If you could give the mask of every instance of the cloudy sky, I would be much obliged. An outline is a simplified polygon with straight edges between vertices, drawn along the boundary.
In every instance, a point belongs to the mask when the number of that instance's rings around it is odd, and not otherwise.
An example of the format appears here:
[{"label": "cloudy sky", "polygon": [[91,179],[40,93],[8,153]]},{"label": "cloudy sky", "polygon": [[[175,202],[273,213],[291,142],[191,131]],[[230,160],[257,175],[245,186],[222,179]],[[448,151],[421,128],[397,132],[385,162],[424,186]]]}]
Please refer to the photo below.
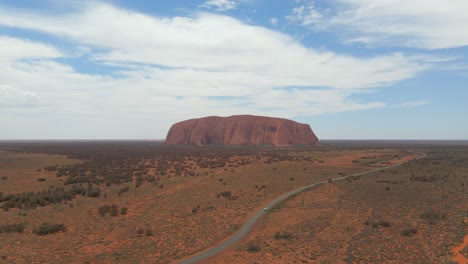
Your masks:
[{"label": "cloudy sky", "polygon": [[468,1],[464,0],[247,0],[184,0],[149,1],[113,0],[90,1],[60,0],[0,0],[0,139],[163,139],[172,123],[191,118],[214,115],[250,114],[283,117],[310,124],[320,139],[468,139]]}]

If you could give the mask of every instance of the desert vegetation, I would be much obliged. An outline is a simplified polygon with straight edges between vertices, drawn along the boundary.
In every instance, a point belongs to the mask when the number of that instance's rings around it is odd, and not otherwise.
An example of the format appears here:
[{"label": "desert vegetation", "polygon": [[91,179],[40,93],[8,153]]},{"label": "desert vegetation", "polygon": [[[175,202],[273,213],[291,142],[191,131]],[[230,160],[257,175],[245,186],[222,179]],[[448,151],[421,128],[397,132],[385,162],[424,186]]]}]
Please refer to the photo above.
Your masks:
[{"label": "desert vegetation", "polygon": [[[386,263],[390,262],[409,263],[455,263],[452,251],[468,235],[466,222],[468,210],[462,201],[468,199],[466,186],[468,161],[466,147],[425,146],[421,151],[427,153],[427,157],[400,167],[360,177],[354,177],[324,185],[290,199],[283,205],[271,211],[260,228],[254,231],[244,243],[214,259],[210,263],[223,263],[249,261],[261,263],[280,263],[284,261],[294,263]],[[253,255],[249,250],[249,245],[262,245],[260,250]],[[460,245],[460,253],[467,257],[466,248]],[[358,159],[354,159],[350,162],[356,164]],[[389,188],[382,190],[382,185]],[[398,155],[399,160],[405,158]]]},{"label": "desert vegetation", "polygon": [[21,224],[16,224],[0,226],[0,233],[23,233],[25,227],[24,223],[19,223]]},{"label": "desert vegetation", "polygon": [[53,234],[60,232],[65,232],[66,230],[64,224],[57,224],[44,222],[38,227],[33,230],[34,233],[40,236],[50,235]]},{"label": "desert vegetation", "polygon": [[[371,169],[408,158],[408,147],[371,145],[366,150],[360,146],[346,145],[305,148],[235,147],[198,147],[182,146],[172,147],[150,142],[40,142],[36,143],[0,143],[0,217],[5,221],[0,228],[0,239],[12,247],[0,247],[0,255],[13,262],[54,262],[55,258],[54,247],[67,252],[60,261],[77,262],[135,262],[156,260],[160,263],[170,263],[201,250],[226,237],[239,228],[250,213],[281,194],[298,187]],[[460,239],[459,225],[462,212],[452,203],[467,186],[466,178],[461,177],[465,163],[462,149],[425,148],[430,154],[426,159],[413,163],[409,166],[375,174],[368,177],[354,177],[338,182],[333,181],[318,189],[318,199],[314,190],[298,196],[272,211],[265,221],[265,225],[233,251],[237,258],[227,252],[223,259],[241,263],[250,258],[260,263],[267,259],[273,262],[308,261],[331,259],[327,249],[342,243],[339,261],[359,255],[377,254],[383,260],[385,254],[355,247],[356,243],[379,245],[382,241],[365,241],[364,237],[387,237],[409,243],[419,240],[436,241],[441,249],[425,255],[444,254],[444,249]],[[429,228],[448,234],[437,239],[426,235]],[[398,205],[411,203],[416,210],[399,212]],[[33,238],[39,236],[48,240],[47,244],[35,245]],[[38,248],[29,254],[22,254],[20,248]],[[450,171],[434,169],[451,165]],[[417,233],[403,234],[412,228],[417,229]],[[284,218],[274,219],[284,211]],[[288,252],[281,259],[279,252]],[[292,224],[290,218],[301,221]],[[445,199],[443,204],[434,199]],[[372,208],[373,215],[365,208]],[[21,247],[14,241],[21,241]],[[445,209],[450,204],[452,210]]]}]

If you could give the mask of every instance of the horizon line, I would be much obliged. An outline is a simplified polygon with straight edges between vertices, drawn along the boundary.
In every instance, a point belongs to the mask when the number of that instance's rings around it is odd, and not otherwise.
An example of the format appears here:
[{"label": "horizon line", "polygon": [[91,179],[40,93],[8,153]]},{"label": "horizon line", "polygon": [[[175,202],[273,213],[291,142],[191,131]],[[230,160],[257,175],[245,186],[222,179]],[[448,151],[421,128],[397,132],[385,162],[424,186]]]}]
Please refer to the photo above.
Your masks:
[{"label": "horizon line", "polygon": [[[404,139],[389,138],[367,139],[363,138],[359,139],[347,138],[328,138],[324,139],[319,139],[319,143],[321,141],[468,141],[468,139],[420,139],[402,138]],[[165,139],[132,139],[128,138],[104,139],[75,139],[71,138],[67,139],[55,139],[51,138],[49,139],[0,139],[0,142],[9,141],[165,141]]]}]

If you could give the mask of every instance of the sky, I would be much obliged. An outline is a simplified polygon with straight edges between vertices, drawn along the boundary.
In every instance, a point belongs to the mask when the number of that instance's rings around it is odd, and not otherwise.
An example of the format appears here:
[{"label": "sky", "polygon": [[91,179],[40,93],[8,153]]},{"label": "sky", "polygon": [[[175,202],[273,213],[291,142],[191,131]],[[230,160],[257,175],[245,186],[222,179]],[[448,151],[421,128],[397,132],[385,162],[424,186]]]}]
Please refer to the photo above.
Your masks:
[{"label": "sky", "polygon": [[169,0],[165,1],[121,0],[80,1],[74,0],[0,0],[0,139],[164,139],[171,125],[182,120],[207,116],[224,116],[247,114],[286,118],[309,124],[320,139],[468,139],[468,1],[464,0],[234,0]]}]

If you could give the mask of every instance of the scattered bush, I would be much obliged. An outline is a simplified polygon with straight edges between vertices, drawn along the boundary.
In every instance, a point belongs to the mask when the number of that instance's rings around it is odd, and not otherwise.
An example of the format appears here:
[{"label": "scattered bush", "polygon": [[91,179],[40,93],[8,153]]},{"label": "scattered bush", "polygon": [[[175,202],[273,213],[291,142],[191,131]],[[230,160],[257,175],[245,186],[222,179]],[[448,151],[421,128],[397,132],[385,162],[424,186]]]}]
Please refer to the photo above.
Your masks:
[{"label": "scattered bush", "polygon": [[232,193],[229,191],[224,191],[217,194],[218,199],[220,197],[232,198],[230,197],[232,197]]},{"label": "scattered bush", "polygon": [[152,236],[153,234],[153,230],[149,228],[143,229],[145,228],[140,228],[138,229],[137,229],[136,233],[140,236],[144,236],[142,235],[148,236]]},{"label": "scattered bush", "polygon": [[87,192],[87,196],[90,197],[95,197],[95,198],[100,196],[101,192],[102,191],[98,188],[95,188],[91,186],[89,186]]},{"label": "scattered bush", "polygon": [[406,229],[402,231],[402,235],[405,236],[409,236],[414,235],[418,233],[418,230],[414,228],[409,228],[411,229]]},{"label": "scattered bush", "polygon": [[102,218],[103,217],[109,212],[110,207],[107,205],[103,205],[105,206],[101,206],[98,210],[98,212]]},{"label": "scattered bush", "polygon": [[152,229],[148,228],[145,230],[145,236],[152,236],[153,234],[153,233]]},{"label": "scattered bush", "polygon": [[126,215],[128,211],[128,208],[124,207],[122,207],[121,210],[121,215]]},{"label": "scattered bush", "polygon": [[7,202],[2,205],[2,209],[5,211],[8,211],[13,207],[15,206],[11,203],[9,202]]},{"label": "scattered bush", "polygon": [[375,228],[382,227],[389,227],[391,226],[390,222],[382,220],[378,221],[378,222],[367,220],[364,224],[367,226],[371,226]]},{"label": "scattered bush", "polygon": [[126,187],[120,188],[119,192],[118,193],[119,197],[122,193],[128,192],[130,188],[128,186]]},{"label": "scattered bush", "polygon": [[[98,214],[99,213],[101,217],[103,217],[109,213],[111,217],[112,216],[118,216],[119,214],[120,213],[117,205],[113,204],[110,206],[106,204],[106,205],[101,206],[98,210]],[[125,207],[125,209],[125,215],[127,212]],[[124,209],[123,207],[122,209]]]},{"label": "scattered bush", "polygon": [[288,240],[292,239],[292,234],[289,234],[291,233],[284,231],[286,232],[281,232],[279,231],[275,233],[274,238],[278,240],[283,239]]},{"label": "scattered bush", "polygon": [[58,233],[59,232],[65,232],[66,230],[64,224],[52,224],[45,222],[44,222],[37,228],[33,229],[33,232],[38,235],[41,236]]},{"label": "scattered bush", "polygon": [[0,233],[23,233],[25,225],[22,223],[18,224],[16,224],[10,225],[0,226]]},{"label": "scattered bush", "polygon": [[9,209],[14,207],[20,209],[34,209],[39,206],[42,207],[52,204],[63,203],[61,202],[72,200],[74,196],[80,194],[84,195],[87,191],[82,187],[78,187],[74,185],[72,188],[67,190],[64,187],[50,188],[47,190],[34,193],[32,192],[27,193],[11,194],[4,196],[0,196],[0,203],[3,210],[8,211]]},{"label": "scattered bush", "polygon": [[379,225],[383,227],[390,227],[391,226],[390,222],[382,220],[380,222],[379,220]]},{"label": "scattered bush", "polygon": [[445,219],[447,215],[433,211],[427,211],[429,212],[424,212],[424,213],[420,215],[420,218],[424,220],[429,224],[432,225],[436,223],[441,220]]},{"label": "scattered bush", "polygon": [[136,233],[139,235],[143,235],[145,232],[146,231],[142,228],[138,228],[140,229],[137,229]]},{"label": "scattered bush", "polygon": [[110,206],[109,212],[110,216],[114,216],[113,217],[120,215],[119,214],[118,206],[114,204]]},{"label": "scattered bush", "polygon": [[257,253],[261,251],[261,247],[258,245],[253,243],[249,243],[249,245],[247,247],[247,251],[250,253]]},{"label": "scattered bush", "polygon": [[149,183],[157,181],[156,180],[155,176],[148,176],[147,179],[148,184]]}]

